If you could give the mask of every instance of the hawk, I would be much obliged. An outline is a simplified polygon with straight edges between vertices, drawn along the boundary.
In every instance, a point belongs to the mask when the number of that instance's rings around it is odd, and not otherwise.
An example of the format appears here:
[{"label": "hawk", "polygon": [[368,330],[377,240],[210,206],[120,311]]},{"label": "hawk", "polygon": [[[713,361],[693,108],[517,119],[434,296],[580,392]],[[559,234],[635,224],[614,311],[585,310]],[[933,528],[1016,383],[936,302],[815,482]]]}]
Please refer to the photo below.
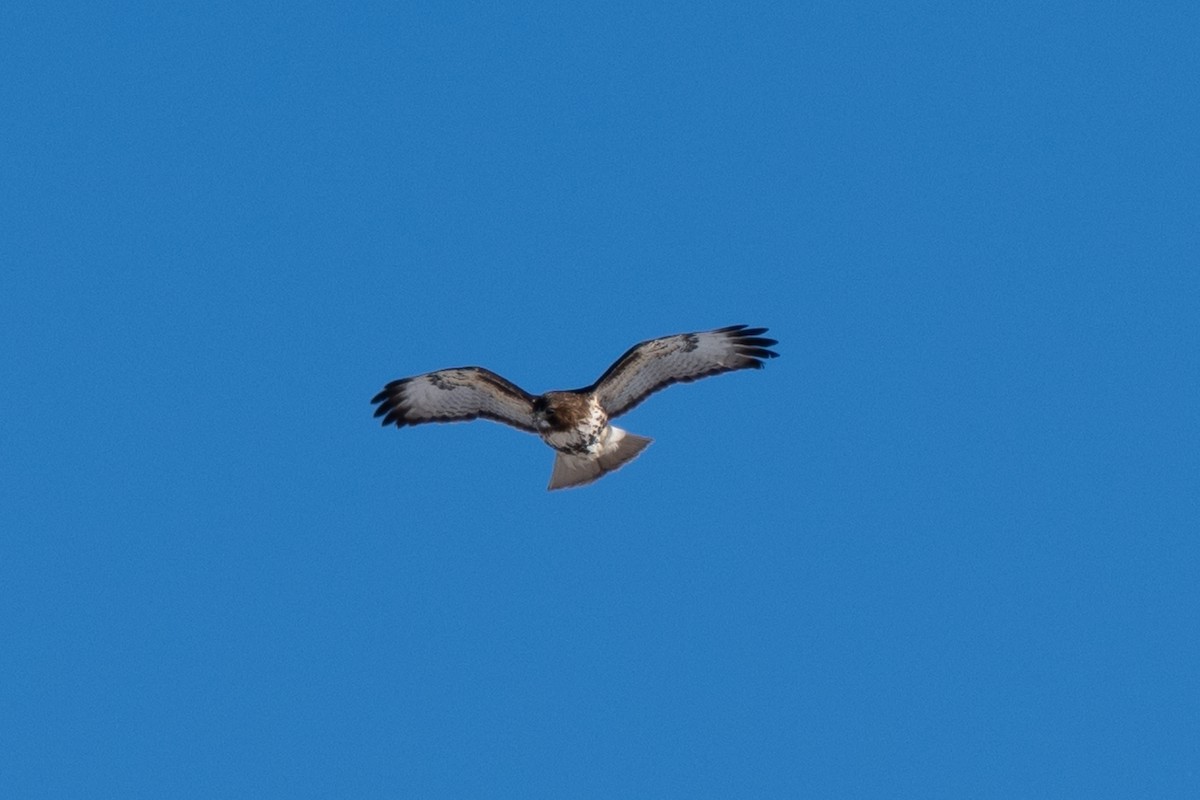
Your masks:
[{"label": "hawk", "polygon": [[585,485],[633,460],[652,440],[611,425],[609,421],[627,412],[654,393],[672,384],[737,370],[763,367],[764,360],[778,356],[770,348],[778,341],[762,337],[767,328],[735,325],[704,332],[686,333],[648,340],[629,349],[591,385],[580,389],[532,395],[494,372],[475,366],[446,369],[390,382],[372,400],[383,425],[409,426],[423,423],[464,421],[484,417],[537,435],[557,452],[548,490]]}]

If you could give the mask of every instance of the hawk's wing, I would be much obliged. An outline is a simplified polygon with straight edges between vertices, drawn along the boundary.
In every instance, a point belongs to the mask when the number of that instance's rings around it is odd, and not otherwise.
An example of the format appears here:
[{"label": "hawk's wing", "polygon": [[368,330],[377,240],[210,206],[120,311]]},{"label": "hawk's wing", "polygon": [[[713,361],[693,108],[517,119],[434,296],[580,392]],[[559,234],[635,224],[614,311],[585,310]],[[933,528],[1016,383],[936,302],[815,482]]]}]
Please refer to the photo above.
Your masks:
[{"label": "hawk's wing", "polygon": [[536,432],[533,410],[533,396],[495,373],[479,367],[463,367],[442,370],[391,382],[370,401],[379,404],[374,416],[383,417],[382,424],[401,427],[429,422],[447,422],[471,420],[482,417],[504,423],[529,432]]},{"label": "hawk's wing", "polygon": [[768,347],[777,344],[777,340],[760,337],[767,329],[736,325],[710,331],[675,335],[649,340],[634,346],[613,364],[589,390],[594,391],[609,417],[615,417],[630,410],[654,392],[674,383],[693,381],[703,377],[746,368],[761,368],[765,359],[778,356]]}]

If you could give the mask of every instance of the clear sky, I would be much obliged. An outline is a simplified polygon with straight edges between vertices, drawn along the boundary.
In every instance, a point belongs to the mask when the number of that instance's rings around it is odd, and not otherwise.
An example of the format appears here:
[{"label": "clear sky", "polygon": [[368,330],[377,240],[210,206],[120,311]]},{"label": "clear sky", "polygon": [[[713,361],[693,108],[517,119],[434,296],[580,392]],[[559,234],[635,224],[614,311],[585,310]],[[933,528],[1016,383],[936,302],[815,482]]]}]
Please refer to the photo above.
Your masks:
[{"label": "clear sky", "polygon": [[[1200,797],[1200,16],[1194,3],[782,3],[80,4],[8,2],[0,19],[0,797],[39,797],[849,797]],[[383,430],[367,401],[388,380],[444,367],[483,364],[533,392],[586,385],[631,344],[650,337],[740,323],[769,326],[782,356],[758,370],[671,388],[622,419],[622,426],[656,441],[635,463],[585,489],[546,493],[553,453],[534,437],[489,422]]]}]

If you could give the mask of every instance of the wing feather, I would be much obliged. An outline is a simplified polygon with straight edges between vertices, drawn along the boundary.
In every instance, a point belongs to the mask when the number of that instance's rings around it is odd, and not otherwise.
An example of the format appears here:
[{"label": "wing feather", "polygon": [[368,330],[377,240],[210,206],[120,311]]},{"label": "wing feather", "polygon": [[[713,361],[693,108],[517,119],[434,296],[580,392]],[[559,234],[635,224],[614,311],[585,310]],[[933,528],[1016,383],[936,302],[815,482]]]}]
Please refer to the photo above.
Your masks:
[{"label": "wing feather", "polygon": [[692,381],[705,377],[739,369],[762,368],[764,360],[779,355],[768,348],[777,344],[776,340],[762,337],[768,328],[736,325],[710,331],[674,335],[645,341],[633,347],[618,359],[588,390],[595,391],[602,407],[611,419],[630,410],[655,392],[675,383]]},{"label": "wing feather", "polygon": [[433,422],[448,422],[472,420],[480,417],[504,423],[525,431],[536,432],[533,408],[534,397],[506,379],[482,367],[463,367],[442,370],[390,382],[370,401],[378,405],[373,416],[382,418],[383,426],[394,424],[398,427]]}]

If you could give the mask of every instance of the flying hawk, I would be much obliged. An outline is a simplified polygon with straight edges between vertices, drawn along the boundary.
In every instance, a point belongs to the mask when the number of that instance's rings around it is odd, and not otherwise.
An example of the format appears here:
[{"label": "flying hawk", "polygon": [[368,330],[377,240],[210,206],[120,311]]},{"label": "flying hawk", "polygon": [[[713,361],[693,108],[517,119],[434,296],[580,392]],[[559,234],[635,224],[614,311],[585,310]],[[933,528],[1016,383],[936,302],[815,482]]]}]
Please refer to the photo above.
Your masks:
[{"label": "flying hawk", "polygon": [[372,399],[383,425],[407,426],[430,422],[464,421],[484,417],[539,435],[557,454],[548,490],[585,485],[620,467],[638,455],[652,440],[609,425],[609,421],[634,408],[651,394],[672,384],[746,368],[762,368],[763,360],[779,355],[768,348],[778,341],[760,336],[768,329],[736,325],[705,332],[679,334],[645,341],[629,349],[591,385],[580,389],[532,395],[495,373],[480,367],[451,368],[393,381]]}]

